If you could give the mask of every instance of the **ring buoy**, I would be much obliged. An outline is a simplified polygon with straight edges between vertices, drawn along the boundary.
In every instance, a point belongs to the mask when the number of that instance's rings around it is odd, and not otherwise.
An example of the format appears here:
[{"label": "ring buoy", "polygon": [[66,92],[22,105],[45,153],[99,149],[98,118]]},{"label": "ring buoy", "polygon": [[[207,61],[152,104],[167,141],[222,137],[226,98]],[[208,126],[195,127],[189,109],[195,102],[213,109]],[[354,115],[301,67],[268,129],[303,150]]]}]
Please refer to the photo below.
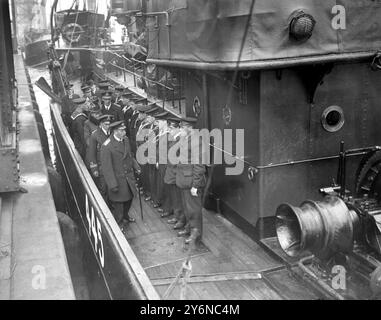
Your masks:
[{"label": "ring buoy", "polygon": [[83,27],[80,25],[76,23],[70,23],[63,26],[61,31],[63,39],[68,42],[78,42],[80,39],[84,31]]}]

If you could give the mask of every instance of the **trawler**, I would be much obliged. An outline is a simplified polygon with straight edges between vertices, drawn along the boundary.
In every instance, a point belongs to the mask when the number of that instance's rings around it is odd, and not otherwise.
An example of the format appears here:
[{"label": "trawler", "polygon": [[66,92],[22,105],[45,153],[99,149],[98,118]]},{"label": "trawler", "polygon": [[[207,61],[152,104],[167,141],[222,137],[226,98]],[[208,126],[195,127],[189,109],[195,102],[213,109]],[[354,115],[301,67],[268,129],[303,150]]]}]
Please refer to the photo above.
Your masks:
[{"label": "trawler", "polygon": [[[43,86],[52,99],[51,111],[58,168],[65,181],[70,214],[81,227],[88,254],[92,280],[97,286],[95,297],[119,299],[375,299],[380,296],[380,195],[379,96],[381,79],[380,26],[381,7],[378,2],[341,1],[340,6],[336,2],[247,0],[241,1],[178,0],[174,1],[156,0],[144,1],[112,0],[110,14],[129,30],[128,41],[116,47],[107,36],[98,36],[103,30],[93,25],[105,26],[96,13],[70,12],[65,15],[66,22],[53,26],[50,53],[53,89]],[[210,165],[208,169],[207,199],[203,216],[205,229],[201,248],[186,251],[182,242],[148,203],[143,203],[144,220],[136,199],[131,210],[137,221],[124,235],[120,230],[79,155],[62,121],[59,110],[60,97],[64,95],[68,75],[57,60],[60,51],[87,55],[92,77],[96,81],[107,79],[114,84],[121,85],[147,104],[155,104],[177,117],[191,116],[197,118],[197,128],[245,129],[245,157],[237,157],[234,150],[222,150],[243,163],[244,174],[226,177],[224,170],[227,165]],[[73,47],[72,37],[66,50],[55,47],[59,30],[69,30],[66,35],[81,34]],[[87,15],[85,22],[78,23],[79,14]]]}]

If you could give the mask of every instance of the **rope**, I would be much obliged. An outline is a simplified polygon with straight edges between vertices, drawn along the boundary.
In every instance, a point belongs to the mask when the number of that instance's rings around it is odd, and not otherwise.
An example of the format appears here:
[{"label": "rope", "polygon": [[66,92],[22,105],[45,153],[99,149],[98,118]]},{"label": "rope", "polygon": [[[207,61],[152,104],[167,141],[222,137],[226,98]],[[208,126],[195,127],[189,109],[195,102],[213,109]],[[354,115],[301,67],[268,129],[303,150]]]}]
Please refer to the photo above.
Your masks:
[{"label": "rope", "polygon": [[78,14],[79,16],[79,11],[77,10],[76,16],[74,24],[74,27],[72,32],[70,41],[69,48],[65,56],[64,64],[62,69],[65,70],[65,69],[67,62],[68,56],[69,56],[72,45],[73,38],[75,27],[76,23],[77,25]]},{"label": "rope", "polygon": [[192,266],[190,261],[191,257],[191,252],[195,245],[194,241],[192,241],[189,246],[186,259],[183,263],[175,278],[167,289],[163,296],[163,300],[166,300],[172,292],[179,281],[181,277],[182,283],[180,291],[180,300],[185,300],[186,294],[187,284],[191,274],[192,270]]}]

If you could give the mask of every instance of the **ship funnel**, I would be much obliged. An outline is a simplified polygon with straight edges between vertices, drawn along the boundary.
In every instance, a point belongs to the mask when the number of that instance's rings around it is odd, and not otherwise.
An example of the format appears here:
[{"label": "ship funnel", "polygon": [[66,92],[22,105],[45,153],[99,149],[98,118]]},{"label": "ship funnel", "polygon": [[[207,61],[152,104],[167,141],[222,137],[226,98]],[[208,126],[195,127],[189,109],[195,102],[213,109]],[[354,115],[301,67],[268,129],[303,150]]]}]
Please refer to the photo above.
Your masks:
[{"label": "ship funnel", "polygon": [[276,230],[279,243],[286,254],[292,257],[296,257],[304,253],[308,252],[312,253],[321,258],[327,258],[336,252],[349,252],[353,250],[354,237],[359,227],[359,220],[355,211],[349,210],[346,204],[339,197],[327,196],[322,202],[307,201],[303,202],[299,208],[288,204],[283,204],[278,207],[276,211]]}]

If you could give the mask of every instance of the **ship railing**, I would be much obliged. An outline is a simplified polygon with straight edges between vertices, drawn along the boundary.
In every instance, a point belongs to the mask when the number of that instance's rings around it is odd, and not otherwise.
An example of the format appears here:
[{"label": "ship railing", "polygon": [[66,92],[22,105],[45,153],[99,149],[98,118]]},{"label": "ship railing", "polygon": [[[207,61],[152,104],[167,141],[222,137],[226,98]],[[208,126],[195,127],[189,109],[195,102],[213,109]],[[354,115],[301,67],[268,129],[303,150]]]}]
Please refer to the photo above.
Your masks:
[{"label": "ship railing", "polygon": [[[157,76],[154,80],[148,76],[146,70],[147,63],[133,58],[128,58],[123,55],[108,50],[108,52],[114,56],[114,59],[112,59],[106,63],[106,68],[110,73],[114,71],[116,77],[123,75],[124,82],[127,82],[127,75],[131,76],[133,80],[133,85],[136,87],[141,87],[146,91],[147,95],[151,95],[163,102],[163,108],[166,101],[170,102],[173,108],[181,111],[181,101],[185,98],[182,97],[184,90],[182,90],[182,85],[175,80],[171,86],[170,82],[176,77],[168,77],[168,73],[165,69],[158,67],[160,71],[164,71],[164,75],[161,80],[164,82],[158,81]],[[142,79],[146,84],[141,83]],[[113,70],[108,67],[112,66]]]}]

